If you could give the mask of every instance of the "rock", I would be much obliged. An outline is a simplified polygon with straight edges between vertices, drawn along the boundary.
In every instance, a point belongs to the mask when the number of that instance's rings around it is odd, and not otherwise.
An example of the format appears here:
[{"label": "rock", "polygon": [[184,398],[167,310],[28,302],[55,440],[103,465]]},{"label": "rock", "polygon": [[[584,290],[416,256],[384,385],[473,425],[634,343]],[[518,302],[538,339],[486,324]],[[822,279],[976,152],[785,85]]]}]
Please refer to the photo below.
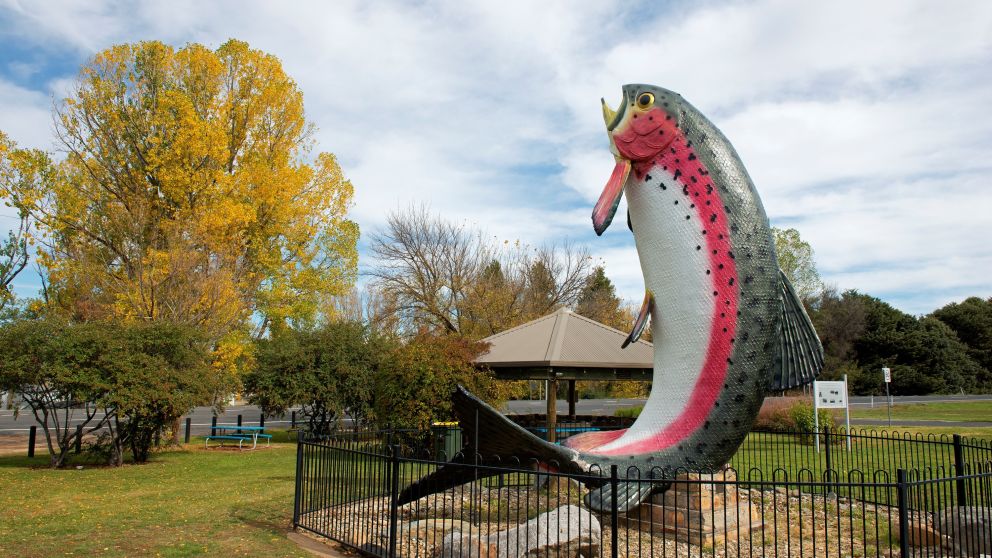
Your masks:
[{"label": "rock", "polygon": [[410,537],[418,538],[433,544],[438,544],[445,536],[454,531],[466,534],[473,534],[477,532],[478,528],[468,522],[447,518],[445,519],[428,519],[410,522],[400,527],[401,538]]},{"label": "rock", "polygon": [[992,507],[950,507],[942,511],[936,524],[938,530],[949,538],[956,552],[972,556],[992,554]]},{"label": "rock", "polygon": [[[907,526],[907,543],[911,546],[921,548],[950,548],[950,539],[934,530],[934,528],[918,519],[910,519]],[[894,517],[891,522],[891,533],[898,538],[900,530],[900,523],[898,519]]]},{"label": "rock", "polygon": [[573,505],[567,505],[541,515],[514,528],[484,536],[478,533],[465,533],[454,531],[446,536],[437,555],[444,558],[511,558],[520,556],[535,557],[589,557],[598,555],[601,539],[601,527],[597,518],[588,511]]}]

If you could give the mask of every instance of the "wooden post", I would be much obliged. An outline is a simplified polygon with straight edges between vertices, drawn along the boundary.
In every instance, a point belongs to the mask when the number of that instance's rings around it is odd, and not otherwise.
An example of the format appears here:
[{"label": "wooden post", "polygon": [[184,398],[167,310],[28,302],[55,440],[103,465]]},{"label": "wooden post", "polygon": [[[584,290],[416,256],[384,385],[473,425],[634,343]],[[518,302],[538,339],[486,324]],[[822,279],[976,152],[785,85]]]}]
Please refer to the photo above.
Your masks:
[{"label": "wooden post", "polygon": [[553,372],[551,377],[547,382],[547,441],[553,444],[556,440],[556,410],[557,388],[557,379],[553,377]]},{"label": "wooden post", "polygon": [[571,378],[568,382],[568,407],[569,419],[573,421],[576,419],[576,404],[577,400],[576,385],[576,380]]}]

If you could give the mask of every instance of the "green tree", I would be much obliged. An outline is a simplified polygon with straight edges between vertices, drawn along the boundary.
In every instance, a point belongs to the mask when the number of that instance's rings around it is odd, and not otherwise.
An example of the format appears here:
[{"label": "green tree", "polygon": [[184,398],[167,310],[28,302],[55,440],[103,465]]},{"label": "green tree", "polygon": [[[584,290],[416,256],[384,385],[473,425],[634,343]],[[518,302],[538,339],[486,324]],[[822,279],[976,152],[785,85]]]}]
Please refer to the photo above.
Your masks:
[{"label": "green tree", "polygon": [[968,355],[967,348],[957,337],[951,328],[934,318],[917,319],[876,298],[851,291],[844,294],[860,301],[865,310],[865,331],[854,343],[854,358],[860,370],[860,376],[853,381],[855,392],[860,394],[879,393],[883,386],[881,369],[884,365],[892,370],[892,393],[899,395],[911,395],[975,390],[980,383],[983,369]]},{"label": "green tree", "polygon": [[823,287],[814,259],[814,253],[810,244],[802,239],[795,228],[781,229],[773,227],[772,230],[779,267],[791,281],[799,297],[809,306],[809,302],[813,300]]},{"label": "green tree", "polygon": [[424,333],[413,338],[395,349],[391,354],[387,365],[375,375],[374,410],[377,424],[381,426],[427,428],[433,420],[449,420],[453,418],[450,395],[459,384],[496,405],[499,392],[498,386],[490,373],[476,369],[472,362],[488,348],[486,344],[455,336]]},{"label": "green tree", "polygon": [[[863,299],[854,291],[848,291],[838,295],[835,288],[827,287],[817,297],[811,317],[824,349],[825,361],[821,379],[839,379],[845,374],[852,376],[852,368],[856,369],[855,342],[863,335],[866,325],[866,312]],[[854,382],[855,378],[849,376],[849,381]]]},{"label": "green tree", "polygon": [[605,273],[605,269],[601,266],[596,266],[587,278],[575,308],[576,313],[619,330],[625,330],[631,326],[628,315],[624,311],[620,298],[616,296],[615,287]]},{"label": "green tree", "polygon": [[961,341],[967,345],[969,354],[986,370],[986,374],[992,370],[992,299],[983,299],[976,297],[970,297],[960,303],[951,303],[934,312],[933,316],[945,323],[953,329]]},{"label": "green tree", "polygon": [[244,386],[250,402],[260,406],[265,415],[283,414],[290,406],[301,405],[310,430],[314,432],[329,432],[335,430],[346,412],[359,423],[365,423],[373,418],[374,379],[391,351],[392,341],[377,334],[359,322],[347,321],[332,321],[316,329],[301,330],[288,328],[278,331],[269,339],[257,341],[255,368],[245,377]]},{"label": "green tree", "polygon": [[125,325],[99,322],[74,324],[47,318],[17,321],[0,326],[0,389],[9,389],[21,396],[42,428],[49,449],[52,467],[61,467],[77,438],[76,425],[83,425],[83,436],[106,430],[105,440],[110,462],[118,466],[122,463],[124,446],[130,448],[135,462],[146,461],[154,435],[194,406],[210,403],[222,381],[222,373],[209,363],[207,345],[199,332],[189,327],[163,323]]}]

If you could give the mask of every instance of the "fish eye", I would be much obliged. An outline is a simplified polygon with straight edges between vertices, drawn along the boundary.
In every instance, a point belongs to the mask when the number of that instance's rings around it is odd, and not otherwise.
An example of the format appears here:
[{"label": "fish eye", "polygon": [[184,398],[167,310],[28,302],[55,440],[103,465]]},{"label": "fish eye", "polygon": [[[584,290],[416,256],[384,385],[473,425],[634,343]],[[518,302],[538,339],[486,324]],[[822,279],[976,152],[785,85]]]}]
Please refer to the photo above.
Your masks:
[{"label": "fish eye", "polygon": [[653,104],[655,99],[653,94],[646,92],[638,96],[636,101],[638,108],[645,109],[649,107]]}]

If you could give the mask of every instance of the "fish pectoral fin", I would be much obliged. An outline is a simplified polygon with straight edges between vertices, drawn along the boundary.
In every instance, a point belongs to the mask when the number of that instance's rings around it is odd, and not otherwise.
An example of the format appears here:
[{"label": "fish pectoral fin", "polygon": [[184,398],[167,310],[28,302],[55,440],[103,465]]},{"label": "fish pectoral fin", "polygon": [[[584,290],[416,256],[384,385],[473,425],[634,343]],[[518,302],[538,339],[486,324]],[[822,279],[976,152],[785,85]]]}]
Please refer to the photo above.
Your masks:
[{"label": "fish pectoral fin", "polygon": [[624,341],[621,348],[625,348],[632,343],[637,341],[640,337],[647,323],[649,315],[652,313],[654,306],[654,300],[653,295],[650,290],[647,290],[641,307],[636,318],[632,329],[625,341]]},{"label": "fish pectoral fin", "polygon": [[781,314],[779,323],[778,352],[770,381],[770,388],[774,390],[787,390],[812,382],[822,369],[824,362],[823,348],[812,323],[802,303],[785,274],[780,269],[779,294],[781,305]]},{"label": "fish pectoral fin", "polygon": [[627,512],[640,504],[647,499],[656,488],[653,483],[645,479],[645,482],[618,482],[615,495],[610,482],[600,487],[592,490],[584,498],[586,504],[590,509],[600,512],[607,512],[611,511],[615,499],[618,512]]}]

